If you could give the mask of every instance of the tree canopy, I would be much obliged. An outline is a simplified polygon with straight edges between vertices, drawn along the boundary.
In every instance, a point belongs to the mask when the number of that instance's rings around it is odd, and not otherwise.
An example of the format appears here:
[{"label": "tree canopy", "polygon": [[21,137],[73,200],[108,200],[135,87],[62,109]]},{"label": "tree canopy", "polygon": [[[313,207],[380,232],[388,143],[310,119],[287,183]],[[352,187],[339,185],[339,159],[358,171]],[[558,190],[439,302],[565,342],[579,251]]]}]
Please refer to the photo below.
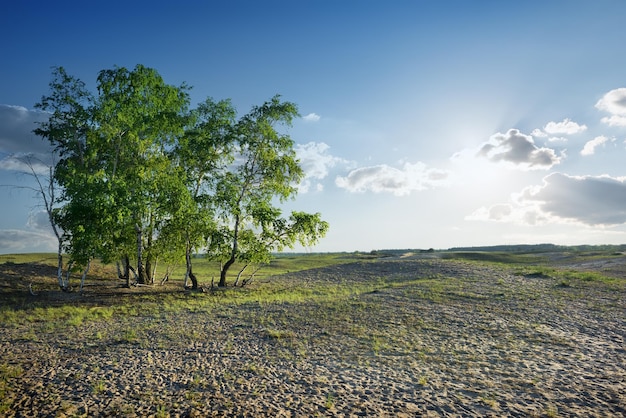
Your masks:
[{"label": "tree canopy", "polygon": [[52,173],[59,187],[51,220],[60,231],[60,247],[76,265],[88,266],[91,259],[99,258],[107,262],[122,261],[125,269],[120,274],[131,284],[131,272],[138,283],[154,283],[154,265],[158,259],[175,260],[184,257],[187,265],[185,280],[191,279],[193,289],[199,286],[191,266],[193,253],[202,252],[222,265],[219,286],[225,286],[228,269],[238,260],[246,264],[268,262],[272,253],[297,244],[311,245],[326,234],[328,226],[319,213],[294,212],[284,217],[279,204],[294,197],[303,174],[295,153],[293,140],[280,130],[299,116],[297,106],[276,96],[239,118],[230,101],[208,99],[191,109],[188,85],[168,85],[156,70],[138,65],[132,70],[120,67],[100,71],[97,80],[97,92],[89,92],[84,82],[70,75],[61,67],[54,69],[49,93],[35,106],[51,115],[34,132],[52,144],[57,157]]}]

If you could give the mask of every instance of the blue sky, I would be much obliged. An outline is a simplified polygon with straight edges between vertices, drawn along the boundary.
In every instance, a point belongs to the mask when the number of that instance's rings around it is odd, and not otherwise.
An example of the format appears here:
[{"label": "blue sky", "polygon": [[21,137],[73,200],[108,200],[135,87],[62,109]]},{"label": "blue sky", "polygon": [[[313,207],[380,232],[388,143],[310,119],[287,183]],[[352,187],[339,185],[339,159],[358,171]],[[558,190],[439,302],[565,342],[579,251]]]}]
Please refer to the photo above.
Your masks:
[{"label": "blue sky", "polygon": [[0,253],[54,251],[54,243],[37,199],[24,186],[31,186],[33,180],[21,173],[16,156],[47,151],[44,143],[32,134],[33,122],[46,116],[33,110],[34,104],[47,92],[53,66],[62,66],[93,89],[99,70],[141,64],[157,69],[168,83],[192,85],[192,100],[231,98],[241,115],[276,94],[299,105],[302,116],[289,130],[307,174],[297,199],[284,207],[322,213],[331,230],[313,251],[342,251],[530,243],[583,244],[626,244],[626,33],[623,29],[626,3],[618,0],[576,1],[301,1],[199,1],[161,2],[157,1],[55,2],[14,2],[3,5],[0,14],[1,64],[0,69],[0,184],[17,187],[0,187]]}]

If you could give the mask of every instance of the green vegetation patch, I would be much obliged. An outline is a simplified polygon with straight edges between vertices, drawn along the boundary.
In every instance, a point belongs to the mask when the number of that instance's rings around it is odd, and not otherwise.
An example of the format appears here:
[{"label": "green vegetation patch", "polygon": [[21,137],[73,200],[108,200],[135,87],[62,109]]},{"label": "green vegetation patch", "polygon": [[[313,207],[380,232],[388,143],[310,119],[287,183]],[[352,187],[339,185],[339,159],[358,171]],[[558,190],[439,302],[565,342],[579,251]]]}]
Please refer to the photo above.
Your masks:
[{"label": "green vegetation patch", "polygon": [[442,254],[442,258],[446,259],[465,260],[471,261],[508,264],[532,264],[545,262],[548,259],[544,256],[536,254],[502,252],[486,252],[479,251],[475,252],[451,252]]}]

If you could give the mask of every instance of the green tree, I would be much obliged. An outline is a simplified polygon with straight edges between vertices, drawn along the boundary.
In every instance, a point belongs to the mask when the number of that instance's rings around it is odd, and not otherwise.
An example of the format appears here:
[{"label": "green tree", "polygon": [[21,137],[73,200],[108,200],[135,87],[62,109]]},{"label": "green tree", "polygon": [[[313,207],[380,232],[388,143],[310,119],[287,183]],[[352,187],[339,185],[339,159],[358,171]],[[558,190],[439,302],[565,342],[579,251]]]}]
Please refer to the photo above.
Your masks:
[{"label": "green tree", "polygon": [[63,216],[67,211],[62,205],[71,199],[66,188],[67,181],[75,172],[76,167],[85,165],[88,135],[92,127],[93,96],[82,81],[68,74],[63,67],[55,67],[53,71],[53,78],[49,85],[51,94],[42,97],[35,107],[49,114],[47,121],[39,123],[39,127],[33,132],[50,142],[53,148],[53,156],[58,158],[57,162],[50,167],[50,176],[45,187],[38,178],[37,180],[52,227],[58,242],[58,259],[57,278],[61,289],[65,291],[69,290],[69,280],[63,278],[63,251],[70,251],[70,259],[68,265],[67,279],[76,259],[81,263],[85,257],[71,249],[80,250],[83,254],[89,252],[88,247],[77,245],[70,240],[71,232],[68,223],[68,218]]},{"label": "green tree", "polygon": [[209,97],[192,112],[193,123],[184,136],[181,137],[173,152],[173,157],[184,172],[185,183],[189,192],[189,199],[174,213],[169,225],[168,231],[173,239],[178,239],[184,248],[186,264],[185,287],[188,277],[192,282],[192,288],[197,290],[198,282],[193,270],[191,255],[205,244],[207,238],[215,228],[214,210],[211,205],[211,200],[215,193],[216,179],[233,160],[233,129],[236,113],[230,101],[224,100],[216,102]]},{"label": "green tree", "polygon": [[55,70],[50,94],[42,99],[38,107],[51,113],[49,121],[41,125],[36,133],[49,140],[60,156],[55,172],[55,178],[63,189],[63,206],[58,212],[58,220],[68,241],[67,248],[73,260],[86,265],[91,258],[98,256],[107,261],[124,258],[128,267],[129,253],[136,250],[137,280],[142,283],[150,282],[152,270],[151,266],[158,256],[155,243],[161,226],[170,215],[173,202],[184,198],[175,194],[187,193],[179,171],[168,154],[185,130],[189,120],[188,110],[189,98],[186,85],[178,87],[166,84],[155,70],[139,65],[132,70],[117,68],[100,71],[97,81],[97,96],[90,95],[82,82],[70,76],[61,68]]},{"label": "green tree", "polygon": [[[170,262],[184,254],[187,266],[185,285],[190,278],[194,289],[198,283],[192,268],[192,254],[205,247],[208,257],[221,262],[219,286],[225,286],[228,270],[238,260],[245,265],[266,263],[271,257],[271,253],[296,244],[311,245],[326,233],[328,226],[319,215],[295,212],[284,218],[277,204],[294,197],[303,173],[295,154],[292,139],[278,128],[289,126],[298,113],[295,103],[281,101],[279,95],[238,119],[230,100],[216,101],[208,99],[191,112],[187,86],[167,85],[155,70],[139,65],[132,70],[118,67],[100,72],[97,81],[97,94],[91,95],[81,81],[68,75],[63,68],[54,69],[49,96],[44,96],[37,106],[51,115],[48,121],[41,124],[36,133],[52,144],[59,159],[54,168],[54,180],[62,189],[49,218],[58,226],[60,246],[70,254],[71,264],[87,268],[95,256],[106,262],[124,260],[124,276],[130,286],[131,270],[139,283],[153,283],[155,267],[160,256]],[[131,267],[131,257],[136,263],[136,269]]]},{"label": "green tree", "polygon": [[124,245],[128,246],[131,237],[125,234],[132,228],[136,247],[137,277],[140,284],[152,282],[152,263],[156,262],[155,245],[160,226],[169,215],[172,200],[177,200],[175,193],[186,190],[179,187],[180,178],[167,153],[182,135],[188,122],[189,94],[185,85],[178,87],[166,84],[156,70],[139,65],[132,70],[117,68],[101,71],[98,77],[98,97],[95,115],[96,130],[94,140],[94,149],[98,150],[98,157],[104,176],[103,180],[110,185],[111,195],[115,198],[108,207],[124,238]]},{"label": "green tree", "polygon": [[234,142],[234,159],[228,170],[218,175],[215,192],[212,201],[218,225],[211,235],[208,244],[208,256],[221,262],[219,286],[226,286],[228,269],[238,260],[245,263],[266,261],[273,250],[280,250],[286,246],[291,247],[297,242],[309,245],[314,243],[327,232],[328,224],[320,219],[319,214],[309,215],[302,212],[294,212],[289,219],[281,218],[281,211],[275,204],[296,196],[297,185],[303,176],[303,172],[296,157],[293,140],[286,134],[279,132],[277,128],[291,125],[293,118],[298,116],[297,106],[290,102],[281,101],[279,96],[274,96],[271,100],[253,108],[250,112],[237,121],[233,128]]}]

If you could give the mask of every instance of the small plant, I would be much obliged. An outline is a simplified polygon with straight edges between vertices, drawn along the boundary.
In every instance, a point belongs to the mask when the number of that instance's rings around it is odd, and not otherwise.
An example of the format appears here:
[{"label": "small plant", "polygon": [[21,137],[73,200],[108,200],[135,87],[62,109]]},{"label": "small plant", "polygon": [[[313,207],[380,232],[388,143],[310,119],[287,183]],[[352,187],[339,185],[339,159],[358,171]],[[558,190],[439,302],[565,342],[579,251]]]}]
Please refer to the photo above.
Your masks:
[{"label": "small plant", "polygon": [[381,336],[373,336],[372,339],[372,349],[375,355],[379,355],[380,352],[384,350],[389,348],[389,343],[384,340]]},{"label": "small plant", "polygon": [[546,416],[550,418],[555,418],[559,417],[558,408],[554,405],[548,405],[545,412]]},{"label": "small plant", "polygon": [[170,414],[165,405],[157,405],[156,411],[156,415],[154,415],[158,418],[166,418],[170,417]]},{"label": "small plant", "polygon": [[187,391],[184,396],[186,400],[190,401],[194,401],[200,398],[200,393],[196,391]]},{"label": "small plant", "polygon": [[92,393],[96,395],[101,393],[105,391],[106,389],[106,383],[104,379],[98,379],[92,386]]},{"label": "small plant", "polygon": [[6,364],[0,364],[0,381],[6,382],[7,380],[21,376],[23,372],[22,366],[14,366]]},{"label": "small plant", "polygon": [[334,407],[335,401],[335,396],[331,393],[329,392],[326,397],[325,405],[324,405],[326,409],[331,409]]},{"label": "small plant", "polygon": [[270,329],[266,329],[265,332],[268,337],[272,339],[278,339],[276,340],[286,339],[290,339],[295,337],[295,333],[291,331],[285,330]]},{"label": "small plant", "polygon": [[478,398],[486,405],[487,405],[493,409],[497,409],[498,408],[498,404],[497,400],[492,397],[494,396],[488,395]]},{"label": "small plant", "polygon": [[198,373],[194,373],[191,380],[189,381],[188,386],[190,388],[201,388],[206,386],[206,382],[202,375]]},{"label": "small plant", "polygon": [[124,333],[122,337],[122,342],[131,343],[136,343],[138,338],[136,330],[132,329],[127,329]]}]

